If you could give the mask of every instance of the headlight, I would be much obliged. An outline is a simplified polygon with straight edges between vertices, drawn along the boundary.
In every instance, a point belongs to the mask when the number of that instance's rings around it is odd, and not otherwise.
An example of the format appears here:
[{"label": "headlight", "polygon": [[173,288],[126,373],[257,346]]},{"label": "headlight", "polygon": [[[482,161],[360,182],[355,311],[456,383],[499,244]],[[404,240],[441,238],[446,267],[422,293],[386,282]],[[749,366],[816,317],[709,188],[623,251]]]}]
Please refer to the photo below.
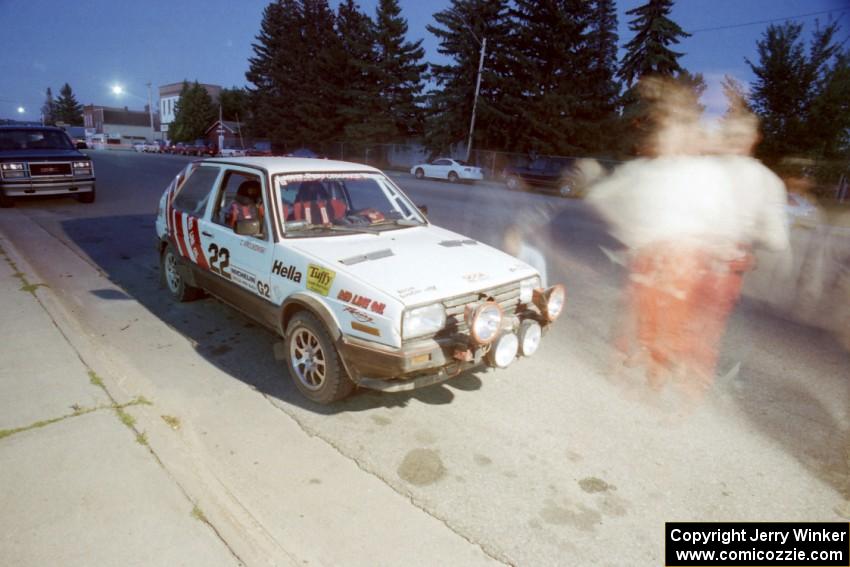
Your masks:
[{"label": "headlight", "polygon": [[405,311],[402,323],[402,335],[406,339],[423,336],[435,333],[444,327],[446,318],[445,309],[442,304],[437,303]]},{"label": "headlight", "polygon": [[76,161],[78,162],[73,162],[73,168],[76,169],[91,169],[91,162],[87,161]]},{"label": "headlight", "polygon": [[563,285],[558,284],[545,290],[539,288],[534,290],[533,297],[533,302],[543,314],[550,322],[556,320],[561,313],[565,304],[566,292]]},{"label": "headlight", "polygon": [[533,298],[533,293],[534,289],[541,287],[541,281],[539,277],[535,276],[536,277],[529,278],[520,282],[520,302],[526,304],[531,302]]},{"label": "headlight", "polygon": [[465,316],[468,325],[473,339],[476,343],[484,345],[491,343],[497,337],[502,321],[502,309],[498,304],[491,301],[480,304],[473,309],[468,307]]},{"label": "headlight", "polygon": [[20,170],[20,171],[24,170],[24,163],[4,163],[0,164],[0,168],[5,171],[16,171]]}]

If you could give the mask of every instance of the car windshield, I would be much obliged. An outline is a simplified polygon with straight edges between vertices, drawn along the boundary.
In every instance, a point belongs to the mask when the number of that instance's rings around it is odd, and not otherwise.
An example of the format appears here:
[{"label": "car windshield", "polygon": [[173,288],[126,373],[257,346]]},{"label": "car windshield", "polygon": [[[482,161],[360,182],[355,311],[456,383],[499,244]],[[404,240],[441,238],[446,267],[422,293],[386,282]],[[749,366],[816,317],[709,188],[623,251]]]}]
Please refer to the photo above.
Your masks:
[{"label": "car windshield", "polygon": [[46,149],[74,149],[66,134],[62,132],[54,130],[22,129],[10,129],[8,130],[0,130],[0,150],[23,150]]},{"label": "car windshield", "polygon": [[425,219],[414,205],[384,175],[367,173],[311,173],[277,176],[277,182],[285,235],[290,236],[324,236],[337,233],[363,232],[370,233],[425,224]]}]

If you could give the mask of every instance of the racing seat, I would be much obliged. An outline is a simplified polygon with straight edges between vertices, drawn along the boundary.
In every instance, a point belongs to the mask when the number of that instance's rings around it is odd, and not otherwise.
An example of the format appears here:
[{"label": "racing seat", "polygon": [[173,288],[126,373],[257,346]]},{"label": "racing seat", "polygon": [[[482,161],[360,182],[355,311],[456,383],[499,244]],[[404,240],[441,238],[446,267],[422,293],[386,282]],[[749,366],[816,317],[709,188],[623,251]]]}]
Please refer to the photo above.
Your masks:
[{"label": "racing seat", "polygon": [[305,220],[310,224],[330,224],[335,220],[343,218],[346,214],[347,208],[344,202],[337,199],[329,198],[328,193],[320,181],[306,181],[301,183],[292,206],[292,210],[283,212],[286,218],[293,221]]},{"label": "racing seat", "polygon": [[258,181],[254,180],[248,180],[241,183],[234,199],[227,211],[226,216],[226,224],[234,230],[239,220],[260,220],[262,227],[262,221],[264,212],[261,200],[261,187]]}]

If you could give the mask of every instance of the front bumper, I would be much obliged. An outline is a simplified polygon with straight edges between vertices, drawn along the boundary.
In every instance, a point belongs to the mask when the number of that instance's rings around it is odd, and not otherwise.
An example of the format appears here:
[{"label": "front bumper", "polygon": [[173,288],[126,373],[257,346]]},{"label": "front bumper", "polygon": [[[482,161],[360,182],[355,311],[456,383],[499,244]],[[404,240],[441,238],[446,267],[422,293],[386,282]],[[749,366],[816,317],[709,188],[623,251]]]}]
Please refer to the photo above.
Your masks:
[{"label": "front bumper", "polygon": [[18,180],[13,180],[5,179],[0,182],[0,191],[7,196],[13,197],[47,195],[54,195],[84,193],[93,191],[95,187],[95,177],[87,177],[85,178],[66,178],[58,180],[34,180],[30,179]]},{"label": "front bumper", "polygon": [[[448,338],[431,338],[418,341],[396,348],[345,335],[338,340],[337,347],[351,379],[361,387],[385,391],[406,391],[442,382],[452,378],[465,371],[487,364],[487,354],[492,345],[482,346],[475,345],[466,333]],[[514,333],[521,319],[515,316],[511,322],[502,328],[501,334]],[[542,332],[550,326],[536,317],[531,317],[541,324]]]}]

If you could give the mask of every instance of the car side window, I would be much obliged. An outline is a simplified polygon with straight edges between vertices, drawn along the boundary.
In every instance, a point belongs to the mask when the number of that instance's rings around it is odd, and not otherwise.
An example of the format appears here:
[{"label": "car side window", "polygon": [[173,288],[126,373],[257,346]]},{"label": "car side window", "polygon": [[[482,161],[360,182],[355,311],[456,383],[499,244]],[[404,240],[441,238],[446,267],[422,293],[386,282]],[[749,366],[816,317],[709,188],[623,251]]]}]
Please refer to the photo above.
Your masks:
[{"label": "car side window", "polygon": [[262,185],[260,176],[238,171],[226,171],[217,196],[211,221],[232,230],[238,220],[244,220],[259,219],[262,233],[256,237],[265,240],[265,213],[266,209],[262,192]]},{"label": "car side window", "polygon": [[449,161],[445,159],[440,159],[435,161],[434,161],[432,165],[443,166],[450,165]]},{"label": "car side window", "polygon": [[537,170],[543,170],[546,168],[547,160],[543,158],[538,158],[531,162],[528,169]]},{"label": "car side window", "polygon": [[213,188],[214,183],[219,173],[219,167],[201,166],[192,172],[188,179],[184,182],[182,187],[174,200],[173,206],[177,209],[194,216],[203,216],[203,214]]}]

